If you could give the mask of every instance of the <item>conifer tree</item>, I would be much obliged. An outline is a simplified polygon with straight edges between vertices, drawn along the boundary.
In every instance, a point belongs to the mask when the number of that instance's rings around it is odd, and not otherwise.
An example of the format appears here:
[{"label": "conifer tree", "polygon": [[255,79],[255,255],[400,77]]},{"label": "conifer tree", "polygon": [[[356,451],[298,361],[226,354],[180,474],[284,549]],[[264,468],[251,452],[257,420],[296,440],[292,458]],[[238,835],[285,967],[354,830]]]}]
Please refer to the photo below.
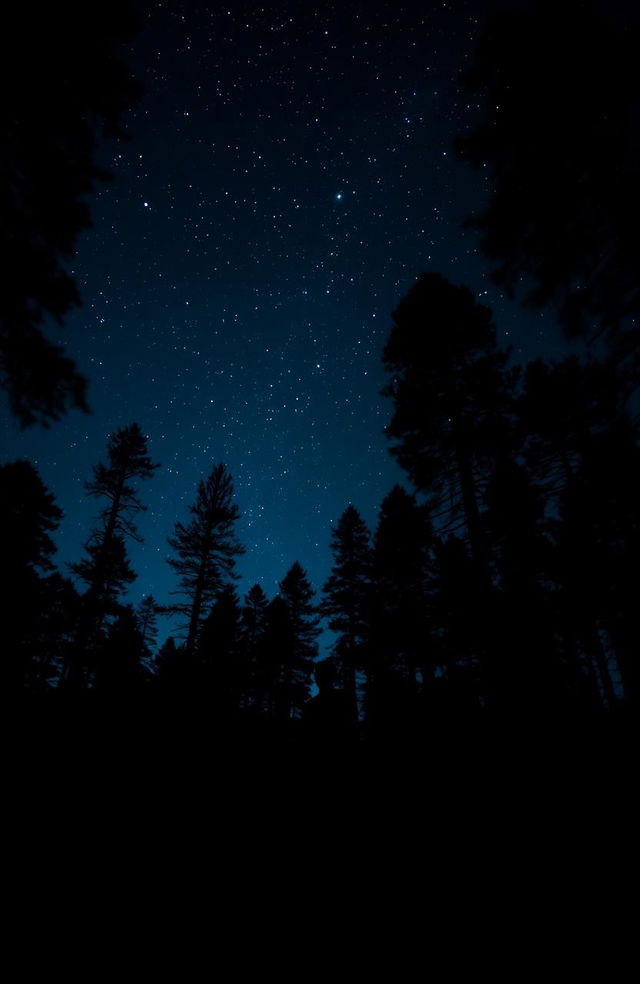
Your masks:
[{"label": "conifer tree", "polygon": [[151,651],[155,645],[157,640],[157,617],[158,607],[152,593],[142,599],[138,606],[136,613],[137,624],[143,640],[144,645]]},{"label": "conifer tree", "polygon": [[316,658],[318,653],[317,639],[321,632],[319,625],[319,617],[314,602],[315,593],[308,577],[306,570],[296,561],[291,567],[284,578],[279,584],[280,594],[287,604],[289,610],[294,638],[295,656],[303,663]]},{"label": "conifer tree", "polygon": [[334,560],[330,576],[324,585],[322,593],[321,612],[328,620],[329,628],[338,635],[332,649],[341,665],[346,690],[351,699],[355,699],[355,670],[367,663],[371,606],[372,551],[370,543],[370,533],[358,510],[352,505],[348,505],[332,533],[331,549]]},{"label": "conifer tree", "polygon": [[640,40],[640,24],[635,3],[610,4],[602,0],[567,0],[562,4],[545,3],[504,6],[489,18],[472,66],[464,80],[469,90],[485,104],[480,124],[457,142],[461,156],[490,175],[491,194],[486,208],[467,222],[482,232],[481,246],[493,265],[493,280],[512,294],[524,285],[528,290],[527,303],[554,309],[568,336],[597,336],[604,331],[617,359],[635,355],[637,369],[639,297],[637,282],[640,257],[637,232],[640,214],[637,186],[640,99],[636,79],[636,54]]},{"label": "conifer tree", "polygon": [[138,498],[137,481],[151,478],[159,465],[153,463],[147,451],[147,439],[136,422],[120,429],[110,436],[107,446],[107,463],[100,462],[94,467],[92,481],[85,483],[87,494],[104,502],[96,520],[96,525],[85,545],[86,557],[69,567],[87,586],[84,602],[84,613],[77,641],[75,657],[63,674],[63,682],[75,683],[84,650],[91,646],[91,637],[100,633],[105,617],[117,611],[117,598],[135,578],[126,555],[126,537],[142,542],[133,518],[147,509]]},{"label": "conifer tree", "polygon": [[190,659],[195,652],[199,635],[206,611],[224,585],[235,579],[234,569],[236,556],[243,554],[244,550],[233,531],[239,517],[238,508],[233,501],[233,483],[224,463],[214,465],[207,479],[200,481],[194,505],[190,507],[191,519],[188,524],[176,523],[174,534],[168,541],[176,556],[169,558],[169,564],[179,576],[180,588],[173,594],[184,595],[185,601],[171,606],[172,611],[182,615],[185,619],[184,627],[187,631],[185,654]]},{"label": "conifer tree", "polygon": [[294,717],[301,709],[309,689],[309,678],[313,661],[318,655],[317,639],[320,633],[318,612],[314,604],[314,591],[303,567],[296,560],[279,585],[280,595],[285,602],[289,612],[292,642],[290,663],[283,666],[281,683],[283,693],[290,704]]},{"label": "conifer tree", "polygon": [[382,357],[393,378],[385,393],[393,397],[394,413],[386,433],[397,441],[390,449],[420,491],[425,494],[433,516],[448,514],[451,529],[457,518],[465,528],[480,583],[490,584],[489,551],[481,520],[481,485],[487,478],[495,449],[503,444],[511,404],[510,379],[504,372],[508,353],[498,351],[490,309],[477,303],[469,288],[454,286],[438,273],[422,275],[393,313],[393,326]]},{"label": "conifer tree", "polygon": [[107,463],[100,462],[93,468],[93,480],[84,484],[89,496],[105,501],[97,517],[97,524],[85,546],[89,557],[70,567],[88,585],[88,592],[94,605],[112,601],[134,577],[126,561],[125,538],[142,541],[132,518],[147,509],[139,500],[135,481],[151,478],[159,465],[152,462],[147,450],[147,438],[142,432],[138,424],[135,422],[129,426],[120,428],[109,438],[107,446]]},{"label": "conifer tree", "polygon": [[[131,6],[126,0],[115,0],[101,11],[98,21],[88,6],[67,4],[15,5],[5,12],[0,40],[0,71],[2,92],[11,92],[10,103],[0,117],[0,144],[2,148],[2,181],[0,185],[0,248],[3,258],[3,287],[0,297],[0,387],[6,389],[11,411],[23,427],[37,422],[46,426],[73,406],[86,410],[86,382],[62,347],[43,330],[46,321],[53,319],[59,324],[80,301],[77,283],[69,271],[69,258],[73,256],[79,235],[91,225],[88,199],[97,184],[109,176],[102,165],[99,150],[104,136],[122,136],[120,121],[141,92],[120,57],[122,41],[133,37],[135,26]],[[26,53],[16,62],[15,52]]]},{"label": "conifer tree", "polygon": [[137,577],[128,560],[124,537],[120,534],[113,533],[106,542],[99,538],[87,542],[85,549],[87,556],[69,566],[73,573],[87,584],[88,589],[84,596],[86,609],[95,623],[95,627],[98,631],[106,616],[118,613],[118,598]]}]

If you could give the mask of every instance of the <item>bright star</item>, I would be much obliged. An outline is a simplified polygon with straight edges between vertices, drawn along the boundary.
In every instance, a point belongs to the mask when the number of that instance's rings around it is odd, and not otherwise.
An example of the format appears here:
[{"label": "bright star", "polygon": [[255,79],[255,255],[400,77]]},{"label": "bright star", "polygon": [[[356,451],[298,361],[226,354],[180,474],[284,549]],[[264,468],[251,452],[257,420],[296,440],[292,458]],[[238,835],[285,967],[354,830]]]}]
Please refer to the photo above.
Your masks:
[{"label": "bright star", "polygon": [[340,201],[343,197],[343,193],[341,192],[340,192],[336,194],[336,200]]}]

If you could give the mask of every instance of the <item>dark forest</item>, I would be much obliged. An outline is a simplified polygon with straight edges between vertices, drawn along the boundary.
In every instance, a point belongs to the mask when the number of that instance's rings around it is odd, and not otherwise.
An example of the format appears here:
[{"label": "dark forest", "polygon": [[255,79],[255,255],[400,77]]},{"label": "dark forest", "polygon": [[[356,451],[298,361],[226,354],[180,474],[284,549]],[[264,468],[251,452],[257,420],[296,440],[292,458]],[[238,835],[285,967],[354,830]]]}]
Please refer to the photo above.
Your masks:
[{"label": "dark forest", "polygon": [[[107,708],[116,715],[153,715],[159,725],[183,716],[257,744],[267,740],[315,750],[421,749],[437,735],[466,735],[507,728],[540,736],[622,729],[636,706],[640,584],[640,464],[638,387],[640,98],[637,83],[638,18],[623,4],[541,2],[500,7],[488,15],[457,84],[481,108],[466,132],[451,132],[450,153],[466,171],[486,173],[489,194],[465,220],[465,234],[474,237],[489,280],[524,310],[540,311],[558,324],[567,349],[523,361],[497,330],[495,313],[464,280],[416,255],[409,288],[397,294],[378,352],[387,417],[379,441],[404,476],[379,500],[374,524],[348,497],[317,549],[330,557],[325,581],[312,584],[308,542],[282,570],[277,586],[241,583],[242,560],[252,549],[241,536],[238,482],[222,452],[203,461],[197,488],[185,487],[164,533],[164,563],[173,588],[156,598],[130,558],[162,464],[134,407],[127,423],[105,432],[102,446],[86,446],[84,489],[95,516],[74,562],[57,564],[55,536],[67,520],[50,486],[14,439],[0,466],[2,681],[10,700],[35,709]],[[17,91],[3,117],[2,239],[5,275],[0,300],[0,376],[5,414],[22,430],[45,429],[52,444],[63,419],[91,411],[91,384],[63,339],[65,321],[82,299],[71,264],[100,186],[119,182],[98,159],[100,140],[135,139],[135,125],[122,123],[145,89],[127,64],[126,46],[135,44],[144,16],[116,2],[97,28],[51,7],[29,43],[42,85]],[[29,33],[28,11],[13,11],[5,26],[4,46]],[[333,432],[335,454],[340,454],[341,432]],[[140,601],[128,594],[137,579]],[[545,73],[535,68],[544,49]]]}]

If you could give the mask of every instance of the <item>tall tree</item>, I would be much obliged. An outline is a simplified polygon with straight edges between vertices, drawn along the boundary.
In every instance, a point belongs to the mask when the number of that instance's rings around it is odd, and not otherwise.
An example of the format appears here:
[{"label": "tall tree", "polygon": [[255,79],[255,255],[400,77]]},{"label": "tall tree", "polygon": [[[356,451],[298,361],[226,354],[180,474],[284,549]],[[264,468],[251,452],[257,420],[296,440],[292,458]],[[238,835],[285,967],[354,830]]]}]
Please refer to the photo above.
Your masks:
[{"label": "tall tree", "polygon": [[[109,438],[107,446],[107,463],[100,462],[93,468],[93,479],[85,484],[87,495],[104,501],[97,518],[97,523],[85,545],[86,557],[69,567],[87,586],[84,602],[85,613],[77,644],[77,659],[90,642],[91,635],[100,632],[105,616],[114,611],[118,597],[135,578],[127,559],[125,541],[127,537],[141,543],[141,538],[134,523],[134,517],[147,509],[139,500],[136,481],[150,478],[159,466],[151,461],[147,448],[147,439],[136,422],[128,426],[120,428]],[[79,671],[70,666],[64,674],[65,679]]]},{"label": "tall tree", "polygon": [[139,604],[136,611],[136,617],[138,628],[141,634],[144,645],[151,651],[155,647],[157,639],[157,621],[158,607],[152,593],[144,597]]},{"label": "tall tree", "polygon": [[346,691],[354,701],[356,696],[355,673],[357,668],[367,664],[371,605],[372,549],[370,531],[355,506],[349,504],[332,531],[331,546],[334,561],[330,576],[323,587],[322,593],[321,612],[328,620],[329,627],[336,635],[333,651],[341,665]]},{"label": "tall tree", "polygon": [[135,516],[146,509],[139,499],[135,481],[151,478],[159,465],[152,462],[147,449],[147,438],[135,421],[130,426],[120,428],[109,438],[107,446],[107,463],[100,462],[94,467],[92,481],[85,483],[86,494],[105,501],[97,517],[97,524],[85,546],[88,558],[70,567],[87,584],[92,603],[96,605],[113,600],[122,589],[123,582],[132,580],[131,572],[127,568],[124,546],[125,537],[142,542],[133,520]]},{"label": "tall tree", "polygon": [[450,521],[462,520],[480,581],[489,584],[489,551],[481,520],[481,486],[486,481],[495,449],[503,443],[510,403],[510,377],[504,374],[508,353],[498,350],[490,308],[478,303],[469,288],[455,286],[438,274],[423,273],[393,313],[393,326],[382,357],[393,379],[384,392],[393,398],[394,412],[386,433],[397,442],[390,449],[420,491],[424,493],[434,519],[445,514]]},{"label": "tall tree", "polygon": [[214,465],[207,479],[200,481],[195,504],[189,508],[192,518],[188,524],[176,523],[174,535],[167,540],[176,555],[169,559],[169,564],[180,577],[180,586],[174,594],[183,595],[186,600],[171,607],[173,611],[184,616],[187,635],[185,651],[188,659],[194,655],[206,608],[212,604],[221,588],[235,578],[235,558],[245,552],[235,535],[234,527],[239,517],[238,508],[233,501],[233,483],[224,463]]},{"label": "tall tree", "polygon": [[280,594],[287,604],[289,609],[294,637],[294,643],[296,656],[303,663],[316,658],[318,654],[318,645],[317,640],[321,632],[319,625],[320,618],[314,602],[315,592],[309,580],[306,570],[296,560],[279,584]]},{"label": "tall tree", "polygon": [[298,716],[302,711],[302,707],[308,693],[313,662],[318,654],[319,616],[314,600],[315,593],[304,568],[296,560],[279,585],[280,595],[287,605],[290,619],[292,642],[290,663],[283,665],[281,682],[282,692],[289,707],[289,716]]},{"label": "tall tree", "polygon": [[41,326],[48,317],[60,322],[80,301],[76,283],[66,267],[81,232],[91,225],[87,198],[97,183],[110,176],[97,162],[100,137],[122,135],[120,122],[124,113],[136,100],[140,90],[122,59],[122,44],[132,37],[136,28],[129,3],[117,0],[102,9],[100,17],[81,5],[15,5],[4,15],[0,46],[0,81],[7,100],[0,118],[0,143],[2,147],[2,179],[0,183],[0,246],[3,258],[3,287],[0,299],[0,384],[7,392],[11,411],[23,426],[58,419],[70,407],[86,408],[86,382],[62,347],[47,338]]},{"label": "tall tree", "polygon": [[475,130],[458,141],[459,154],[474,165],[488,169],[492,191],[487,208],[468,223],[480,229],[482,248],[493,263],[494,280],[511,293],[524,284],[529,303],[555,310],[568,335],[594,335],[604,330],[620,357],[637,352],[640,293],[638,288],[640,201],[636,188],[640,148],[640,96],[636,76],[637,49],[640,43],[640,18],[635,4],[603,1],[568,0],[561,4],[540,0],[534,4],[499,10],[489,19],[472,68],[465,77],[467,87],[484,102],[484,117]]}]

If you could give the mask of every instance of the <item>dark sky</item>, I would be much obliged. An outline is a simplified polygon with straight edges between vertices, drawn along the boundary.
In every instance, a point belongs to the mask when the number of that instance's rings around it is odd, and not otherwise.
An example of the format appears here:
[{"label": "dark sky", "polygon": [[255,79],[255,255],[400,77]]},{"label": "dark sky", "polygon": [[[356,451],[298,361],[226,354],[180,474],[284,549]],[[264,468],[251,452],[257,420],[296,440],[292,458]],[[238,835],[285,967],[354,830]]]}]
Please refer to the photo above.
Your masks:
[{"label": "dark sky", "polygon": [[523,311],[493,290],[473,233],[459,231],[462,220],[481,205],[487,190],[484,176],[455,160],[450,142],[478,120],[478,108],[457,84],[458,73],[469,64],[487,3],[237,4],[141,4],[141,30],[126,57],[146,92],[125,120],[130,140],[105,143],[99,154],[114,176],[92,199],[93,229],[81,237],[72,269],[80,286],[84,306],[48,334],[65,345],[89,380],[90,417],[74,411],[47,431],[4,423],[4,459],[31,458],[66,514],[57,537],[59,564],[79,559],[97,505],[84,497],[83,483],[105,451],[107,434],[137,419],[149,437],[150,454],[163,466],[140,492],[149,510],[138,523],[146,543],[129,549],[138,578],[130,593],[134,603],[150,591],[162,603],[176,586],[165,541],[176,520],[186,521],[199,479],[224,460],[233,476],[242,519],[238,532],[248,551],[238,562],[241,594],[259,580],[270,598],[293,561],[300,560],[318,590],[328,574],[330,529],[350,501],[373,527],[381,499],[403,476],[389,455],[383,430],[391,409],[379,392],[385,380],[380,360],[393,309],[421,270],[433,270],[470,287],[494,308],[500,340],[513,345],[516,360],[559,353],[558,331],[549,321]]}]

